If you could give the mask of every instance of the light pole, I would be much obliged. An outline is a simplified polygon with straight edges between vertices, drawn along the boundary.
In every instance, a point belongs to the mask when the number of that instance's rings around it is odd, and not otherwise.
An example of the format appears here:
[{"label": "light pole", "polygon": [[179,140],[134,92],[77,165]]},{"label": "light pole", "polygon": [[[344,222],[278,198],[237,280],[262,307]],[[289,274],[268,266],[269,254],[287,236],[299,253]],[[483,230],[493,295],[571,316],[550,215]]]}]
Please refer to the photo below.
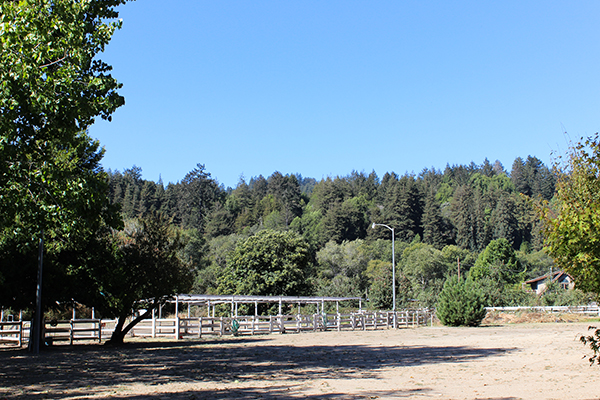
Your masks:
[{"label": "light pole", "polygon": [[392,236],[392,281],[393,303],[393,326],[395,330],[397,328],[396,319],[397,321],[396,314],[396,298],[395,275],[395,251],[394,246],[395,240],[394,229],[384,224],[380,224],[372,223],[372,230],[377,226],[382,226],[390,230],[391,230]]}]

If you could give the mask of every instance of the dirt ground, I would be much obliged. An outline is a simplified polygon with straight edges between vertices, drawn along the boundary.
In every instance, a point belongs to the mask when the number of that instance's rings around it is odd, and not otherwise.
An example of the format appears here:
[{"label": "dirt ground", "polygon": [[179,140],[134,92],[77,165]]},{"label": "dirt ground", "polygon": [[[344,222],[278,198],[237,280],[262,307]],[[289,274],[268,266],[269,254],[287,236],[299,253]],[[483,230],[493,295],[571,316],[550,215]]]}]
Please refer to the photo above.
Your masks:
[{"label": "dirt ground", "polygon": [[212,337],[194,341],[177,341],[135,340],[120,348],[92,345],[57,346],[39,355],[31,355],[25,350],[0,350],[0,400],[17,398],[32,399],[77,399],[100,398],[126,399],[360,399],[395,398],[484,399],[600,399],[600,366],[591,366],[583,357],[591,353],[578,339],[587,332],[588,322],[548,322],[490,325],[474,328],[423,327],[394,330],[328,332],[217,338]]}]

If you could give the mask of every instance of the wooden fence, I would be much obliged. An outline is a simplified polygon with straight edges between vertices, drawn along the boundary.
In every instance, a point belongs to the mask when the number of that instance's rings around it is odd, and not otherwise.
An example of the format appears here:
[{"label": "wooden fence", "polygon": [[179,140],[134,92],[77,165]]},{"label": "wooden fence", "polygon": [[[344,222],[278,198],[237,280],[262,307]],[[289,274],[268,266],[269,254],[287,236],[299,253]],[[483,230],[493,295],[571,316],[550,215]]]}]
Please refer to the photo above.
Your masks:
[{"label": "wooden fence", "polygon": [[595,305],[577,306],[548,306],[526,307],[486,307],[487,311],[516,312],[523,311],[534,312],[557,313],[568,313],[579,314],[600,315],[600,306],[593,304]]},{"label": "wooden fence", "polygon": [[[97,319],[79,319],[77,320],[56,320],[44,322],[44,340],[46,344],[53,344],[59,342],[67,342],[72,345],[76,341],[102,341],[102,321]],[[13,344],[21,347],[24,343],[29,341],[31,326],[30,321],[11,321],[9,322],[0,322],[0,344]]]},{"label": "wooden fence", "polygon": [[51,344],[58,342],[68,342],[72,345],[74,341],[102,341],[102,329],[101,327],[102,321],[98,319],[77,319],[75,320],[45,321],[44,327],[45,339],[46,343]]},{"label": "wooden fence", "polygon": [[[181,339],[209,335],[249,335],[294,332],[321,331],[333,330],[337,331],[346,330],[389,329],[394,327],[394,312],[366,312],[342,314],[315,314],[309,315],[303,314],[268,316],[207,317],[186,318],[172,319],[152,319],[141,321],[132,331],[132,336],[151,337],[169,337]],[[416,310],[412,311],[396,311],[396,327],[416,327],[426,325],[433,321],[433,312],[426,310]]]},{"label": "wooden fence", "polygon": [[[394,328],[394,314],[396,318],[396,327],[416,327],[426,325],[433,322],[433,312],[429,310],[369,312],[326,314],[261,316],[213,317],[147,319],[139,322],[128,335],[136,337],[167,337],[175,339],[192,338],[199,338],[206,335],[248,335],[293,332],[391,329]],[[73,320],[45,321],[44,326],[45,343],[50,344],[65,342],[72,345],[75,341],[96,341],[101,342],[103,338],[110,337],[117,320],[81,319]],[[0,322],[0,344],[13,344],[20,347],[29,340],[30,321],[12,321],[10,322]]]},{"label": "wooden fence", "polygon": [[17,345],[21,347],[24,341],[28,340],[28,334],[30,325],[29,321],[10,321],[8,322],[0,322],[0,344],[13,344]]}]

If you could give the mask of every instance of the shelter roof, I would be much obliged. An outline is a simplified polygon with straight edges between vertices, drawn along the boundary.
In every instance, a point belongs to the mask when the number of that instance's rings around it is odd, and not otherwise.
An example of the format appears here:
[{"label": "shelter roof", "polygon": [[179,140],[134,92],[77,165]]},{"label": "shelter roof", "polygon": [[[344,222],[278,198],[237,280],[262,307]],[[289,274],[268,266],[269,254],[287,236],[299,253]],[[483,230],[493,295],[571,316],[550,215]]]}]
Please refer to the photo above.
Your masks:
[{"label": "shelter roof", "polygon": [[311,304],[327,302],[356,301],[362,300],[362,297],[334,297],[320,296],[316,297],[312,296],[263,296],[241,295],[209,295],[187,294],[179,294],[172,299],[171,302],[179,302],[193,304],[200,304],[239,303],[274,303],[295,304]]}]

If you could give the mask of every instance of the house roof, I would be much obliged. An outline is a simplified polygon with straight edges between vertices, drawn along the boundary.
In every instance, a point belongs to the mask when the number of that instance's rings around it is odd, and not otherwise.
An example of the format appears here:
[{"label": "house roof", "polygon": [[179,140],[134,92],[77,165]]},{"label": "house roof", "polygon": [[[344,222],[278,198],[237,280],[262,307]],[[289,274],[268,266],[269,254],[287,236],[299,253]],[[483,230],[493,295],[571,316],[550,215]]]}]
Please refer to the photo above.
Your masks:
[{"label": "house roof", "polygon": [[[556,281],[564,275],[571,277],[567,273],[561,270],[552,273],[552,282]],[[547,274],[527,281],[526,280],[525,284],[530,284],[545,280],[549,278],[551,274]]]}]

